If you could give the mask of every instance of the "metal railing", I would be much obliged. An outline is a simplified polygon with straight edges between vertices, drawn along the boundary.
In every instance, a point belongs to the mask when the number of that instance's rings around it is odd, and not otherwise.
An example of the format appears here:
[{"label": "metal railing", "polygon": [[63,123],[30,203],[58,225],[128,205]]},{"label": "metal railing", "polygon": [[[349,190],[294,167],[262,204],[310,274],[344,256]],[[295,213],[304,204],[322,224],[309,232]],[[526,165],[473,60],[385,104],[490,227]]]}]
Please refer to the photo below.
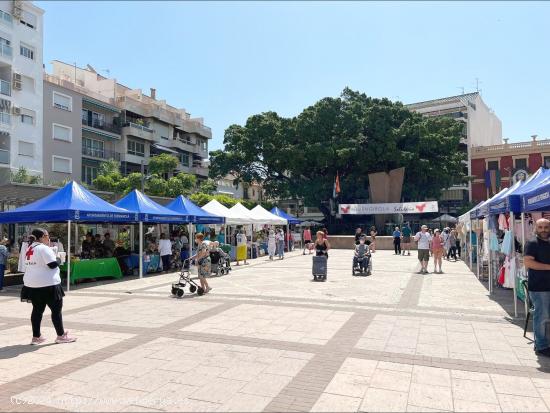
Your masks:
[{"label": "metal railing", "polygon": [[120,134],[121,128],[117,125],[104,122],[93,121],[91,122],[85,119],[82,119],[82,125],[106,131],[117,134]]},{"label": "metal railing", "polygon": [[154,130],[146,126],[131,122],[127,122],[123,125],[126,127],[127,126],[139,129],[145,131],[145,132],[154,133]]},{"label": "metal railing", "polygon": [[9,164],[10,162],[10,151],[8,150],[0,149],[0,164]]},{"label": "metal railing", "polygon": [[114,159],[118,161],[120,161],[120,153],[118,152],[104,149],[92,148],[84,146],[82,148],[82,155],[103,159]]},{"label": "metal railing", "polygon": [[4,95],[11,96],[11,84],[9,81],[3,80],[0,79],[0,93]]},{"label": "metal railing", "polygon": [[0,55],[11,58],[13,54],[13,52],[12,47],[6,44],[2,43],[0,43]]}]

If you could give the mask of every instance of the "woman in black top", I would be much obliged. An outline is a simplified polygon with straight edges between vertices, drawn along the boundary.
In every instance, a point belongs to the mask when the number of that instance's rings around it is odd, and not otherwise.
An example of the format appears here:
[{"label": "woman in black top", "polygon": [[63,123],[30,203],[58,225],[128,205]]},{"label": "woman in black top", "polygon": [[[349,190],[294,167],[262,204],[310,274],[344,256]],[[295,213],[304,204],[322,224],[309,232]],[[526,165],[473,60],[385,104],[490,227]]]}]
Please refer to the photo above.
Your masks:
[{"label": "woman in black top", "polygon": [[319,230],[316,234],[317,237],[315,243],[316,256],[326,256],[328,259],[328,250],[330,249],[330,245],[327,239],[324,239],[324,232]]}]

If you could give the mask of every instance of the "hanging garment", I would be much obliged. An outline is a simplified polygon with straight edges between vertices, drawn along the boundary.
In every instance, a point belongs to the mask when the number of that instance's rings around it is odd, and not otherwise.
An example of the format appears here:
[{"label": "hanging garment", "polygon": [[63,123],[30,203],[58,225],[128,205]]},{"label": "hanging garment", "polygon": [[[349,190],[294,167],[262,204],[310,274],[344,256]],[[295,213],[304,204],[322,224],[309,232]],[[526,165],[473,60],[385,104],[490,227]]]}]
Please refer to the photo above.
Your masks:
[{"label": "hanging garment", "polygon": [[507,256],[511,255],[513,247],[513,239],[511,231],[507,230],[506,229],[505,233],[501,248],[501,252]]},{"label": "hanging garment", "polygon": [[503,287],[508,288],[512,288],[514,287],[515,275],[517,266],[516,265],[516,259],[512,258],[509,262],[508,266],[509,270],[505,274],[505,282],[503,286]]},{"label": "hanging garment", "polygon": [[500,251],[500,248],[497,236],[495,236],[497,235],[493,232],[490,233],[489,242],[489,247],[491,251]]},{"label": "hanging garment", "polygon": [[500,268],[499,273],[499,274],[498,281],[497,279],[499,285],[503,286],[505,282],[505,267],[504,265]]}]

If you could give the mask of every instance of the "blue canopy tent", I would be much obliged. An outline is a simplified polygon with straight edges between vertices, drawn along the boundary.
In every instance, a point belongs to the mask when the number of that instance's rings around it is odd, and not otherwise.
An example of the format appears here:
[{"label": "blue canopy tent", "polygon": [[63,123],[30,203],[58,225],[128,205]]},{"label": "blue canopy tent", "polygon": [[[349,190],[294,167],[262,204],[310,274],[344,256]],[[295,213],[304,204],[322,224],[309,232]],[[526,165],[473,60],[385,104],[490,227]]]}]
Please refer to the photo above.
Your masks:
[{"label": "blue canopy tent", "polygon": [[300,224],[301,222],[299,219],[291,215],[286,213],[277,207],[275,207],[271,209],[271,213],[287,220],[289,224]]},{"label": "blue canopy tent", "polygon": [[491,215],[504,213],[509,212],[508,195],[512,194],[523,186],[526,182],[522,180],[515,183],[515,184],[510,187],[506,188],[500,192],[490,200],[488,208]]},{"label": "blue canopy tent", "polygon": [[[68,226],[67,255],[67,263],[70,263],[71,235],[71,222],[126,222],[132,222],[138,218],[128,210],[110,204],[92,193],[73,180],[67,184],[46,197],[14,210],[0,213],[0,223],[22,223],[45,222],[67,222]],[[67,265],[67,290],[70,290],[70,265]]]},{"label": "blue canopy tent", "polygon": [[512,212],[517,213],[524,212],[522,205],[522,195],[530,192],[539,188],[541,184],[548,175],[549,171],[541,167],[534,174],[529,177],[521,187],[507,195],[507,202],[508,210]]},{"label": "blue canopy tent", "polygon": [[201,208],[182,195],[179,195],[165,207],[171,210],[185,215],[189,215],[191,218],[188,225],[189,243],[189,256],[192,256],[192,246],[191,237],[192,231],[191,224],[225,224],[225,218],[211,213]]},{"label": "blue canopy tent", "polygon": [[526,191],[522,191],[521,196],[521,202],[522,212],[541,211],[550,209],[550,170],[547,169],[542,172],[537,180],[537,184],[535,188],[529,189]]},{"label": "blue canopy tent", "polygon": [[198,224],[222,224],[225,222],[225,218],[220,216],[209,213],[198,206],[182,195],[180,195],[164,207],[181,214],[190,216],[190,220],[187,222]]},{"label": "blue canopy tent", "polygon": [[[287,232],[289,232],[289,225],[300,224],[301,222],[299,219],[291,215],[286,213],[277,207],[273,207],[270,212],[275,215],[278,216],[287,220]],[[290,238],[289,236],[288,243],[288,249],[290,252]]]},{"label": "blue canopy tent", "polygon": [[143,222],[150,223],[189,223],[193,216],[187,215],[183,215],[167,208],[155,202],[136,189],[115,203],[115,206],[127,209],[136,215],[139,225],[139,277],[143,278]]}]

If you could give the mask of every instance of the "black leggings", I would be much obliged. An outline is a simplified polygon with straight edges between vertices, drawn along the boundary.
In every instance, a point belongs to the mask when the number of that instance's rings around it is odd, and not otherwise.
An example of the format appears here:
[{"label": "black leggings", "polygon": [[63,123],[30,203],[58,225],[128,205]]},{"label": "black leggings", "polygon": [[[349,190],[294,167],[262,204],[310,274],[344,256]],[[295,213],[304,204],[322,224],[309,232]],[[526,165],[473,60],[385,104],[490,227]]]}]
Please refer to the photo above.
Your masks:
[{"label": "black leggings", "polygon": [[452,257],[453,259],[457,260],[456,251],[456,246],[454,245],[452,245],[449,250],[447,255],[447,259],[448,259]]},{"label": "black leggings", "polygon": [[169,271],[170,269],[170,261],[171,255],[165,255],[161,256],[163,268],[163,271]]},{"label": "black leggings", "polygon": [[33,309],[31,316],[31,321],[33,333],[33,337],[40,337],[41,334],[40,329],[43,314],[47,305],[51,311],[51,318],[57,334],[58,336],[62,336],[65,333],[63,325],[62,314],[63,299],[62,298],[58,300],[40,301],[32,301]]},{"label": "black leggings", "polygon": [[394,238],[394,248],[395,254],[401,254],[401,239],[399,238]]}]

